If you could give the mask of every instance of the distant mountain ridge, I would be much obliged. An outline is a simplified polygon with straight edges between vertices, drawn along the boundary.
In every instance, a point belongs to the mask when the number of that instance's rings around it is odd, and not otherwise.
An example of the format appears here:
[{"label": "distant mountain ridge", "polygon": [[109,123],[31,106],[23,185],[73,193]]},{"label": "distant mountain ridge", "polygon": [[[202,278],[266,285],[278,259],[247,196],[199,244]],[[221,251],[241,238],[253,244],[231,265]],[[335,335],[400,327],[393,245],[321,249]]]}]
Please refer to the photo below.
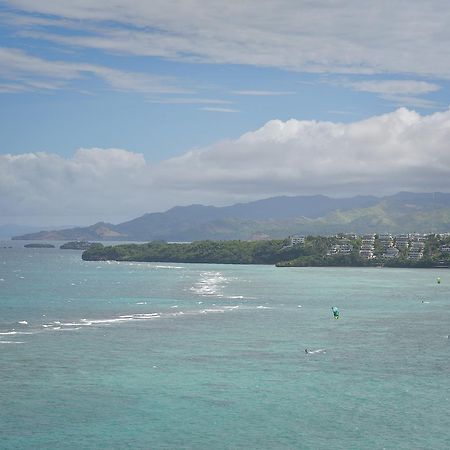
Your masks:
[{"label": "distant mountain ridge", "polygon": [[116,225],[102,222],[86,227],[73,228],[62,230],[43,231],[13,237],[13,239],[42,240],[111,240],[149,241],[154,240],[179,241],[189,241],[207,239],[241,239],[280,238],[294,233],[319,235],[347,232],[363,233],[370,232],[439,232],[450,231],[450,193],[419,193],[401,192],[395,195],[382,197],[368,196],[358,196],[346,198],[331,198],[323,195],[305,196],[281,196],[223,207],[196,205],[174,207],[165,212],[149,213],[134,219]]}]

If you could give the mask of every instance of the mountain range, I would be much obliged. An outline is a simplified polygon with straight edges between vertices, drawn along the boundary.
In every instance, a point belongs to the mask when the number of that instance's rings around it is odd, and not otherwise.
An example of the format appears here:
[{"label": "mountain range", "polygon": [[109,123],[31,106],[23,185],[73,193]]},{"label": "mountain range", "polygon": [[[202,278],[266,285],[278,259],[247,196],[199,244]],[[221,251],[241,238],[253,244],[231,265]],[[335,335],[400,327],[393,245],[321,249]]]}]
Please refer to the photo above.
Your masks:
[{"label": "mountain range", "polygon": [[294,234],[315,235],[327,235],[341,232],[366,233],[446,232],[450,230],[450,193],[421,193],[401,192],[394,195],[381,197],[371,196],[357,196],[346,198],[331,198],[323,195],[305,196],[281,196],[223,207],[196,205],[174,207],[165,212],[149,213],[129,221],[115,225],[110,223],[100,222],[90,226],[31,233],[13,237],[12,239],[35,240],[145,241],[160,240],[180,242],[209,239],[213,240],[281,238]]}]

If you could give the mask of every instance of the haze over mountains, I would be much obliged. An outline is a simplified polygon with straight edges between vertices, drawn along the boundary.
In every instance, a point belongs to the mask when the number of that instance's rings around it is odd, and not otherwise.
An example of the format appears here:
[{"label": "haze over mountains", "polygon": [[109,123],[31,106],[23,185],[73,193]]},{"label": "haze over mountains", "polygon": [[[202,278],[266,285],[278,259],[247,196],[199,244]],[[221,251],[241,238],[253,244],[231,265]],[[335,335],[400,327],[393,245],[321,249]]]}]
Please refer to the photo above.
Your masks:
[{"label": "haze over mountains", "polygon": [[224,207],[196,205],[175,207],[165,212],[144,214],[143,216],[116,225],[102,222],[86,227],[73,228],[60,230],[42,231],[13,237],[13,239],[42,240],[125,240],[146,241],[155,240],[178,241],[189,241],[198,240],[282,238],[292,234],[302,234],[323,235],[345,232],[363,233],[370,232],[441,232],[450,231],[450,193],[417,193],[401,192],[395,195],[382,197],[368,196],[358,196],[347,198],[332,198],[321,195],[310,196],[276,197]]}]

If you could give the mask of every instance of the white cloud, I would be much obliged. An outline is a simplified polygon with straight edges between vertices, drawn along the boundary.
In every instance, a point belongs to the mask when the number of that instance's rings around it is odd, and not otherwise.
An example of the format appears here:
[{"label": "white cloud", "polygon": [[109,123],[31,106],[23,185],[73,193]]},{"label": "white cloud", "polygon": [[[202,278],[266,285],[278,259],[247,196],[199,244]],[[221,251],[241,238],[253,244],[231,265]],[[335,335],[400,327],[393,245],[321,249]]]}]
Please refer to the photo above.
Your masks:
[{"label": "white cloud", "polygon": [[179,94],[184,94],[192,92],[177,85],[177,80],[172,77],[166,77],[143,73],[129,72],[93,64],[67,62],[63,61],[54,61],[33,56],[19,49],[0,47],[0,79],[9,80],[9,82],[1,83],[0,88],[4,92],[17,92],[29,90],[40,90],[59,89],[76,79],[80,79],[88,75],[93,75],[101,79],[115,90],[137,92],[152,94],[166,93]]},{"label": "white cloud", "polygon": [[450,153],[447,146],[450,141],[450,110],[423,116],[413,111],[402,108],[394,112],[351,123],[344,123],[290,120],[286,122],[275,120],[269,121],[260,129],[246,133],[237,139],[219,142],[207,148],[191,150],[178,157],[153,165],[148,164],[142,155],[119,149],[80,149],[69,159],[45,153],[0,156],[0,208],[4,222],[19,222],[21,217],[36,223],[48,223],[51,216],[54,223],[93,223],[100,219],[116,221],[132,218],[147,212],[164,210],[175,205],[198,203],[221,205],[278,195],[299,195],[320,193],[335,196],[394,193],[401,190],[422,191],[450,191]]},{"label": "white cloud", "polygon": [[370,80],[368,81],[350,82],[351,87],[356,90],[361,91],[387,95],[401,94],[402,95],[419,95],[434,92],[439,90],[440,86],[434,83],[414,80]]},{"label": "white cloud", "polygon": [[355,90],[365,92],[374,93],[393,104],[400,106],[412,106],[422,108],[436,108],[437,102],[417,96],[428,94],[440,90],[440,86],[434,83],[415,80],[367,80],[369,81],[350,82],[346,84]]},{"label": "white cloud", "polygon": [[245,96],[270,96],[289,95],[294,94],[294,92],[282,91],[259,90],[239,90],[237,91],[232,91],[231,93],[233,94]]},{"label": "white cloud", "polygon": [[153,100],[148,100],[149,103],[168,104],[187,104],[185,105],[192,104],[232,104],[233,102],[228,100],[209,98],[182,97],[175,98],[165,98]]},{"label": "white cloud", "polygon": [[[123,0],[40,0],[6,0],[14,11],[21,11],[28,20],[22,19],[23,32],[34,32],[34,37],[53,41],[61,44],[101,49],[105,51],[135,55],[156,56],[179,60],[196,62],[246,64],[322,73],[410,73],[450,78],[450,59],[445,57],[450,43],[450,10],[443,0],[432,0],[425,2],[395,2],[381,0],[369,4],[356,0],[333,2],[293,0],[231,2],[225,3],[220,0],[188,0],[169,2],[163,0],[123,2]],[[38,21],[55,21],[56,26],[64,19],[74,31],[62,32],[55,28]]]},{"label": "white cloud", "polygon": [[234,113],[239,112],[238,110],[229,108],[215,107],[203,107],[198,109],[205,111],[213,112],[226,113]]}]

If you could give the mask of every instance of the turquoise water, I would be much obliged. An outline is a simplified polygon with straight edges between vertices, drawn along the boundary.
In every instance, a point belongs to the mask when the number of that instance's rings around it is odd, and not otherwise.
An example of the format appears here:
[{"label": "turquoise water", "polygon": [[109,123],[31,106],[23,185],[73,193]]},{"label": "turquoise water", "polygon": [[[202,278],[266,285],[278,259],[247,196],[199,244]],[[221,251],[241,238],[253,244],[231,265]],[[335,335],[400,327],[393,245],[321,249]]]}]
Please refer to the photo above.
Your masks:
[{"label": "turquoise water", "polygon": [[[127,449],[450,449],[449,431],[450,271],[364,268],[301,268],[279,269],[271,266],[82,262],[79,251],[52,249],[25,249],[22,242],[0,242],[0,448],[5,449]],[[336,304],[342,317],[335,321],[330,310]]]}]

